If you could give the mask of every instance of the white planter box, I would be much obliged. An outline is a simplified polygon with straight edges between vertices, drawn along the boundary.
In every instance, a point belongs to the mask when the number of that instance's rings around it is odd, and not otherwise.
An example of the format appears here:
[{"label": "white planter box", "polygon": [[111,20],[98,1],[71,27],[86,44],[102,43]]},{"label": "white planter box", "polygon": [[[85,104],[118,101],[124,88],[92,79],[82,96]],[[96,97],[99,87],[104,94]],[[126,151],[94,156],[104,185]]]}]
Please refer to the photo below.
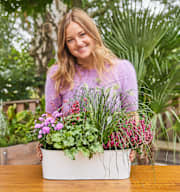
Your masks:
[{"label": "white planter box", "polygon": [[98,153],[90,159],[84,156],[80,153],[76,156],[76,160],[71,160],[66,156],[65,156],[63,151],[59,150],[48,150],[42,149],[43,158],[42,163],[43,174],[43,178],[47,179],[62,180],[72,180],[95,179],[124,179],[129,178],[130,174],[131,167],[131,163],[129,159],[130,150],[120,150],[116,151],[112,150],[108,150],[103,153]]}]

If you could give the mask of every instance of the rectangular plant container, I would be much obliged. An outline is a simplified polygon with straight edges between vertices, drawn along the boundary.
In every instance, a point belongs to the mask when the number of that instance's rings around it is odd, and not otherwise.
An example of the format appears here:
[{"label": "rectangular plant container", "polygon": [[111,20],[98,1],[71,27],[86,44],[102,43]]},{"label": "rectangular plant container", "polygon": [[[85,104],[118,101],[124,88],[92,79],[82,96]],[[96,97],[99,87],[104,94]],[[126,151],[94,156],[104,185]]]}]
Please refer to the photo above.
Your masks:
[{"label": "rectangular plant container", "polygon": [[58,180],[73,180],[96,179],[125,179],[129,178],[130,174],[131,167],[131,163],[129,159],[129,155],[131,150],[105,150],[104,153],[98,153],[91,158],[84,157],[81,153],[77,154],[76,160],[72,160],[65,156],[63,151],[59,150],[50,150],[42,149],[43,158],[42,163],[43,178],[47,179]]}]

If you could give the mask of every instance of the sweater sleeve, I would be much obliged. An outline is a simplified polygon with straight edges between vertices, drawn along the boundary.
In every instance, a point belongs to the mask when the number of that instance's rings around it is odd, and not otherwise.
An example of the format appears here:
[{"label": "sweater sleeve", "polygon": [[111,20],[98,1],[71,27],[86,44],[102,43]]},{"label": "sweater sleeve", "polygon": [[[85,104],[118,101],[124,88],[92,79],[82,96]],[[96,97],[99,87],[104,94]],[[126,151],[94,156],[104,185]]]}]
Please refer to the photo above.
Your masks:
[{"label": "sweater sleeve", "polygon": [[123,60],[122,62],[123,72],[123,79],[121,84],[122,90],[121,95],[121,106],[123,110],[124,108],[126,112],[132,112],[137,110],[138,108],[138,86],[137,81],[136,72],[133,65],[128,61],[127,60]]},{"label": "sweater sleeve", "polygon": [[55,82],[52,78],[52,76],[57,69],[57,65],[55,65],[51,67],[47,74],[45,86],[45,108],[46,112],[51,114],[61,106],[61,101],[62,101],[61,97],[63,97],[59,94],[56,94],[55,86]]}]

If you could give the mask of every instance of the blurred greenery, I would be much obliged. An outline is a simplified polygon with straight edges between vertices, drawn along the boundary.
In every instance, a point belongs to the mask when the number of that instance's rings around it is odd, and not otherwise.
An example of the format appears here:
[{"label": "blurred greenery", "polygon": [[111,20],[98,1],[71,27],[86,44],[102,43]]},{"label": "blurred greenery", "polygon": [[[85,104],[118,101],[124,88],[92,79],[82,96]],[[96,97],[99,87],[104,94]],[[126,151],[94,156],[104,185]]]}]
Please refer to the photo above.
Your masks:
[{"label": "blurred greenery", "polygon": [[34,63],[32,58],[29,55],[27,51],[23,51],[23,50],[20,52],[15,49],[16,48],[11,47],[10,51],[9,49],[9,54],[5,57],[0,57],[0,64],[1,62],[0,71],[0,82],[1,80],[0,89],[0,99],[3,99],[3,101],[12,100],[18,100],[30,98],[31,94],[31,88],[35,88],[37,84],[35,73]]},{"label": "blurred greenery", "polygon": [[34,141],[38,140],[37,139],[34,134],[32,134],[34,130],[35,121],[41,114],[45,113],[45,109],[44,106],[45,100],[43,96],[38,106],[36,109],[35,113],[31,111],[27,110],[19,111],[21,112],[16,112],[16,106],[15,104],[8,107],[8,109],[6,115],[4,114],[3,113],[1,109],[0,113],[0,117],[3,116],[4,116],[3,122],[4,121],[6,121],[6,127],[4,128],[2,127],[3,123],[1,118],[0,121],[0,147],[4,147],[19,144],[25,144]]},{"label": "blurred greenery", "polygon": [[8,13],[12,13],[20,11],[27,14],[28,15],[32,15],[36,16],[40,13],[41,13],[45,12],[46,6],[52,3],[53,0],[0,0],[0,3]]},{"label": "blurred greenery", "polygon": [[0,83],[0,97],[3,101],[12,100],[16,100],[29,98],[31,94],[30,89],[32,87],[36,87],[36,85],[34,63],[33,59],[29,56],[28,50],[25,47],[21,52],[15,49],[12,42],[14,37],[16,37],[15,29],[14,24],[15,26],[15,21],[12,17],[8,16],[1,6],[0,7],[1,14],[0,19]]}]

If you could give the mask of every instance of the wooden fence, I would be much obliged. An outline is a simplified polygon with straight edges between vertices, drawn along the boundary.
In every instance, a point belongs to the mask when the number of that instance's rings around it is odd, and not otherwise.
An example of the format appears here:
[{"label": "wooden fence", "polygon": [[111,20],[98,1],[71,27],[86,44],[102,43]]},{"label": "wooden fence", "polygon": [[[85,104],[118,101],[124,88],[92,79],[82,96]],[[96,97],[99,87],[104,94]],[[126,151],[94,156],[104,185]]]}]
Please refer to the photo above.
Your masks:
[{"label": "wooden fence", "polygon": [[28,100],[19,100],[15,101],[3,102],[3,111],[6,112],[9,106],[11,106],[15,104],[16,104],[16,112],[19,112],[25,110],[29,110],[33,112],[35,112],[36,108],[40,101],[38,100],[40,99],[32,99]]}]

